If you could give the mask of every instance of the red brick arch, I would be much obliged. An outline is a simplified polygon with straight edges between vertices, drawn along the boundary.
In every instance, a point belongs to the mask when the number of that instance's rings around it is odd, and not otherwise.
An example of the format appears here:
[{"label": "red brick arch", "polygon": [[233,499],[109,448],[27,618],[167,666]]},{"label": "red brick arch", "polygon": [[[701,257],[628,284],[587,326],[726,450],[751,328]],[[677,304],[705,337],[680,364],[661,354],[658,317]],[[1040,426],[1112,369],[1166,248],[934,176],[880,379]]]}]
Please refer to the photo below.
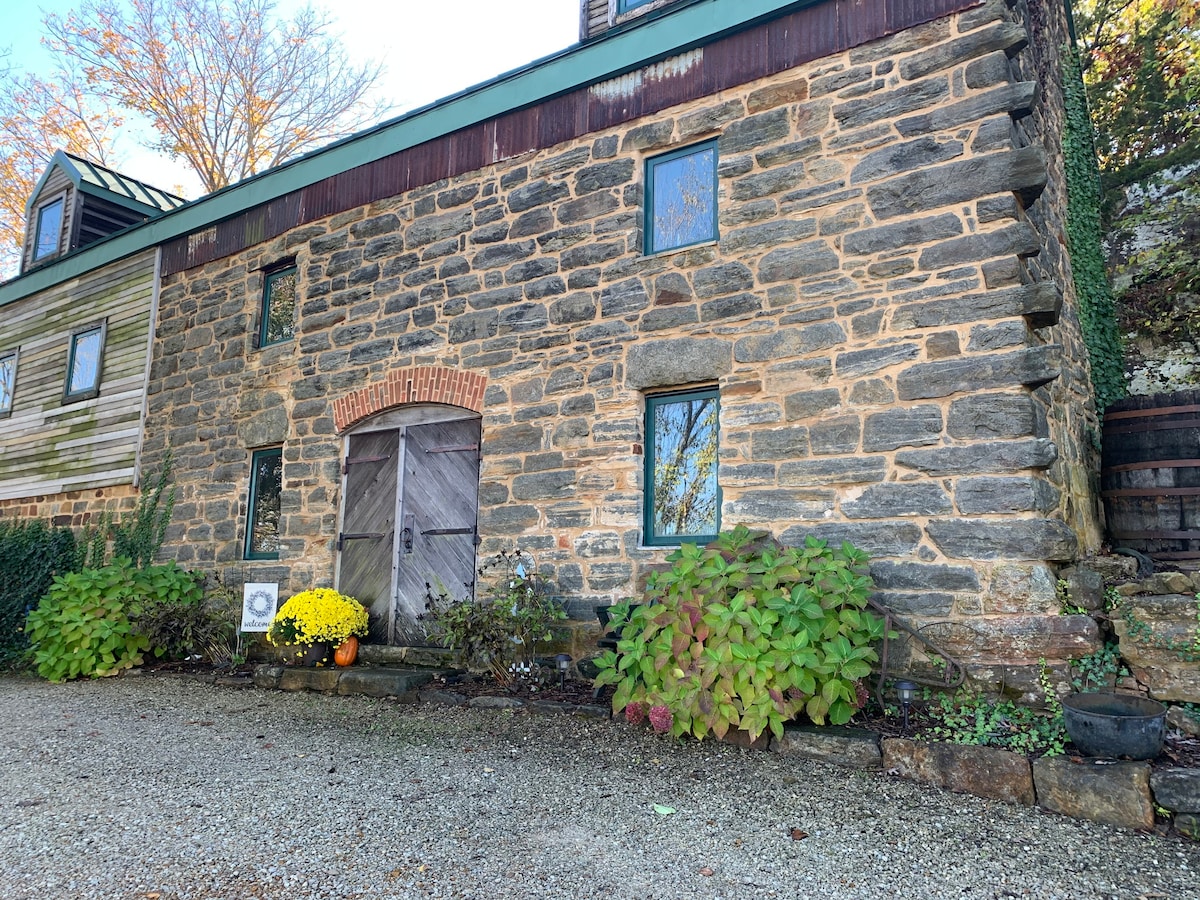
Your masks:
[{"label": "red brick arch", "polygon": [[482,412],[486,377],[480,374],[439,366],[415,366],[390,371],[384,379],[353,392],[334,402],[334,418],[336,430],[340,433],[376,413],[407,404],[424,403],[440,403]]}]

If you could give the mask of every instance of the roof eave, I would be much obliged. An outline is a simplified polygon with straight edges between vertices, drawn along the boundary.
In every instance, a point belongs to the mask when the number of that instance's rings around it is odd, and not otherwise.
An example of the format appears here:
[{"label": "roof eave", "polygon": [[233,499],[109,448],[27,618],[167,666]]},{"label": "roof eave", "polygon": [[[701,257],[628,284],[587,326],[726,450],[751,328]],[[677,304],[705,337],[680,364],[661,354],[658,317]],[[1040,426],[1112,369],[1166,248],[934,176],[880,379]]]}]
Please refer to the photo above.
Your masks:
[{"label": "roof eave", "polygon": [[0,285],[0,306],[156,245],[202,230],[268,201],[337,174],[475,124],[626,73],[708,43],[794,9],[815,4],[818,0],[698,0],[679,8],[569,48],[444,99],[378,125],[157,216]]}]

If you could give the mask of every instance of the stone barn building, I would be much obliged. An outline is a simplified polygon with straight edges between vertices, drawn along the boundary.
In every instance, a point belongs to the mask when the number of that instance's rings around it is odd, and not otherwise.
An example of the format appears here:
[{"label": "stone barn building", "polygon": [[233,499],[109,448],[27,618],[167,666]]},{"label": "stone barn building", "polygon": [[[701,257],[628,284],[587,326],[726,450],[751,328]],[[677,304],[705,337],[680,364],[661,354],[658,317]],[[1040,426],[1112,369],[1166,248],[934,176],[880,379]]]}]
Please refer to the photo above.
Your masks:
[{"label": "stone barn building", "polygon": [[[582,0],[582,41],[564,52],[242,182],[40,268],[37,285],[0,285],[0,312],[69,286],[78,273],[153,249],[157,274],[141,468],[147,472],[172,450],[179,496],[165,552],[186,566],[223,572],[229,581],[278,581],[282,595],[330,584],[369,603],[377,641],[420,642],[425,583],[470,584],[478,557],[516,545],[553,575],[574,619],[590,619],[592,606],[631,596],[674,545],[744,522],[794,544],[811,535],[868,550],[881,601],[987,679],[1027,680],[1043,658],[1053,667],[1096,648],[1091,618],[1059,615],[1055,569],[1099,545],[1093,438],[1097,424],[1065,244],[1060,47],[1070,40],[1065,6],[1044,0],[816,0]],[[25,514],[59,513],[62,496],[46,493],[11,501]],[[15,417],[24,402],[20,377],[9,397]],[[0,323],[0,364],[13,341]]]}]

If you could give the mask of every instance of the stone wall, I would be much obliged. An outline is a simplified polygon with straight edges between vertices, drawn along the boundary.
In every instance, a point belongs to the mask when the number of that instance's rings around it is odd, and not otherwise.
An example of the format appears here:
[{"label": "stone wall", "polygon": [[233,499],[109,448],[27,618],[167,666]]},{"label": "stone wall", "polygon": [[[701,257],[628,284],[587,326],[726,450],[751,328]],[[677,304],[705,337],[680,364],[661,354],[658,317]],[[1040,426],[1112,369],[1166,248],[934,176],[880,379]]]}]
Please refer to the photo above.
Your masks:
[{"label": "stone wall", "polygon": [[[746,522],[795,543],[809,534],[866,548],[885,603],[988,673],[1086,653],[1097,637],[1090,618],[1057,616],[1052,567],[1097,540],[1084,434],[1095,422],[1087,401],[1086,365],[1061,248],[1062,191],[1055,67],[1023,54],[1029,35],[1003,2],[989,4],[664,113],[306,225],[246,251],[164,279],[150,390],[147,465],[173,446],[180,492],[168,549],[188,566],[236,569],[240,578],[279,579],[284,594],[333,580],[342,445],[333,405],[404,367],[445,367],[485,378],[479,521],[482,554],[517,542],[553,571],[575,614],[633,593],[668,551],[641,545],[644,393],[667,387],[718,385],[721,399],[720,469],[723,526]],[[641,252],[643,161],[652,154],[718,136],[720,241],[649,258]],[[241,562],[251,450],[271,443],[284,445],[280,563]],[[253,348],[263,268],[294,257],[299,268],[299,318],[294,342]]]},{"label": "stone wall", "polygon": [[138,490],[130,485],[117,485],[109,487],[19,498],[0,499],[0,518],[10,517],[16,519],[41,519],[57,527],[62,526],[81,528],[92,522],[105,512],[118,516],[136,510],[138,498]]}]

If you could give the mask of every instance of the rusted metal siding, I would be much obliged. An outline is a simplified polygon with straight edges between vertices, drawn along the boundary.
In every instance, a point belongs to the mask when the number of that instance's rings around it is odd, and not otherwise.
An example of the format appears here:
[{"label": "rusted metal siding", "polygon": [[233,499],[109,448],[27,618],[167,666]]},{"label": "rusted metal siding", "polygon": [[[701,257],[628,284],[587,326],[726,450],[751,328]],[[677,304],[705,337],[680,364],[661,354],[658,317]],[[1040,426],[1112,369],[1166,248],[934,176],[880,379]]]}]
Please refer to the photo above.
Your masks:
[{"label": "rusted metal siding", "polygon": [[164,246],[162,272],[168,275],[230,255],[303,224],[532,151],[545,148],[804,64],[952,13],[980,5],[981,0],[830,0],[762,22],[709,44],[591,87],[552,97],[537,104],[470,127],[349,170],[273,200],[215,226],[215,239],[180,238]]}]

